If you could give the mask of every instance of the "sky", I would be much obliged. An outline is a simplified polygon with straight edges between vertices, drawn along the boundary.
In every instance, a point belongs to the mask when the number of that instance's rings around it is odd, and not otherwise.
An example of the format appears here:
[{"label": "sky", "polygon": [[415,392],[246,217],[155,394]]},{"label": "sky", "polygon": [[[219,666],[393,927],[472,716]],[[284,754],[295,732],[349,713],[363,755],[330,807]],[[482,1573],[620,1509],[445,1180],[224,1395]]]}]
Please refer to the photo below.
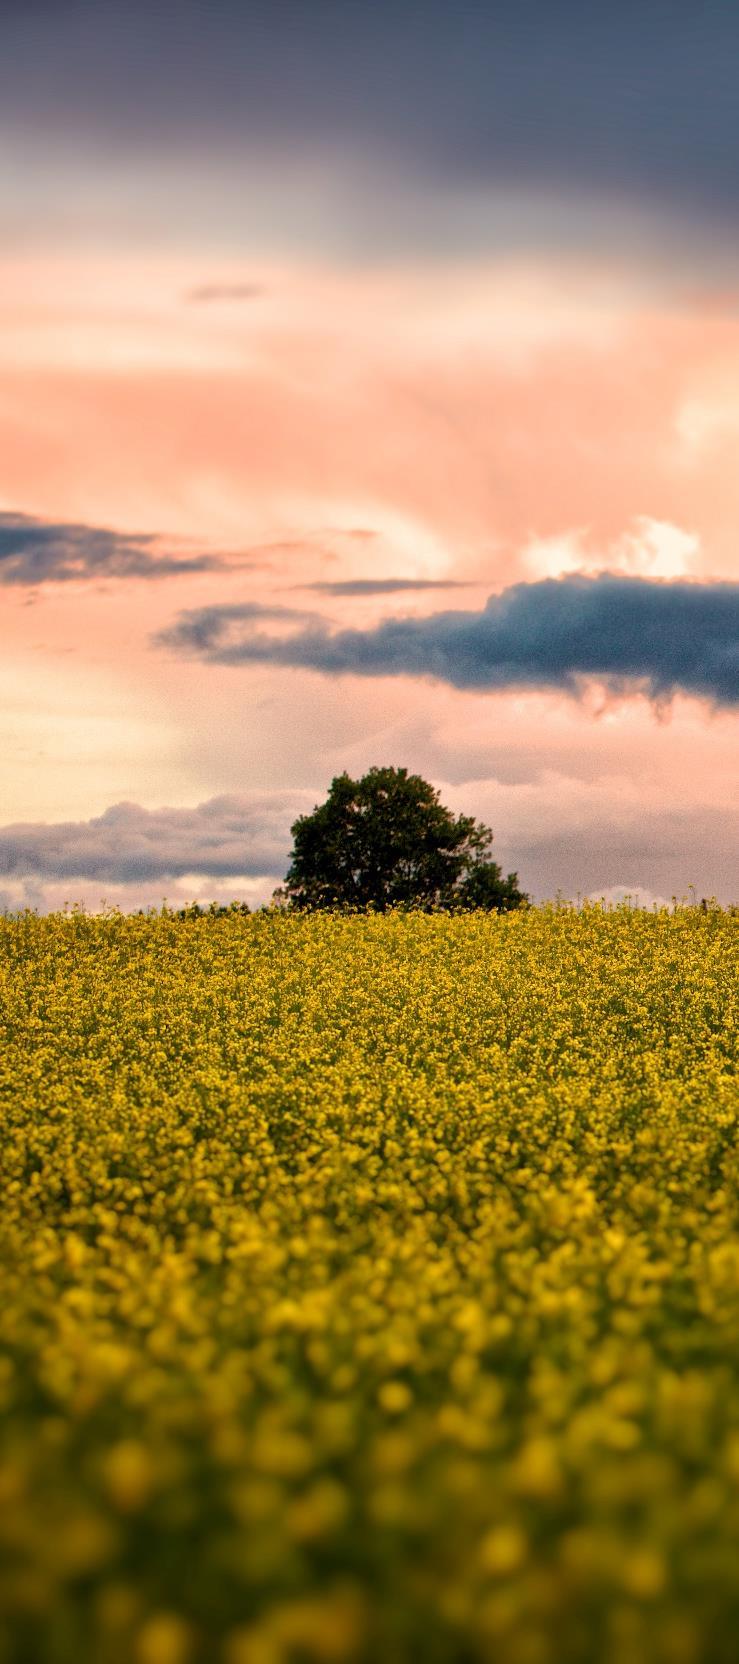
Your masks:
[{"label": "sky", "polygon": [[0,746],[0,907],[142,906],[195,899],[267,901],[289,863],[291,823],[323,798],[334,774],[396,764],[432,779],[444,802],[493,826],[495,859],[533,896],[739,899],[739,219],[739,9],[720,0],[650,0],[600,7],[577,0],[310,0],[4,0],[0,77]]}]

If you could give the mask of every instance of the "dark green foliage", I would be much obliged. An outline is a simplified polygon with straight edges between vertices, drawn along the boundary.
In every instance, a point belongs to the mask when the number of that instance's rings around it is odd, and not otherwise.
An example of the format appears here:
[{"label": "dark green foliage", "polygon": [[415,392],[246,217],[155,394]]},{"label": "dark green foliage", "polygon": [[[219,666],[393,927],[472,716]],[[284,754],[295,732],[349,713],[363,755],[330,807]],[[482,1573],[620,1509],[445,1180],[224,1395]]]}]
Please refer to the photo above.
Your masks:
[{"label": "dark green foliage", "polygon": [[472,910],[476,909],[506,911],[522,906],[529,899],[518,887],[518,874],[512,871],[505,878],[499,865],[491,860],[481,860],[473,864],[458,887],[452,905],[458,909]]},{"label": "dark green foliage", "polygon": [[301,816],[292,827],[295,848],[283,891],[277,893],[291,907],[305,909],[345,907],[384,910],[395,905],[427,909],[511,909],[526,902],[514,872],[504,878],[499,866],[487,857],[493,835],[490,829],[470,816],[456,816],[442,805],[432,784],[400,767],[372,768],[357,781],[345,773],[333,779],[326,801],[310,814]]}]

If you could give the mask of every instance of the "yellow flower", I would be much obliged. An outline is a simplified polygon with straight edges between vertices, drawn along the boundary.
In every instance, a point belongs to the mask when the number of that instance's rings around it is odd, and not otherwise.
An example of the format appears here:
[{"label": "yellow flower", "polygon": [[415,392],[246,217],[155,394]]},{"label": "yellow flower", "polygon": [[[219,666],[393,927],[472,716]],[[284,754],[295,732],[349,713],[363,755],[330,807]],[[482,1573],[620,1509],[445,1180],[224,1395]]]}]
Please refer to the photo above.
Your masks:
[{"label": "yellow flower", "polygon": [[488,1532],[481,1542],[479,1554],[479,1562],[482,1570],[491,1577],[505,1577],[517,1571],[523,1564],[527,1556],[528,1548],[526,1537],[522,1530],[514,1524],[499,1526]]},{"label": "yellow flower", "polygon": [[139,1632],[136,1647],[136,1664],[186,1664],[191,1655],[191,1636],[188,1626],[175,1614],[163,1612],[151,1617]]}]

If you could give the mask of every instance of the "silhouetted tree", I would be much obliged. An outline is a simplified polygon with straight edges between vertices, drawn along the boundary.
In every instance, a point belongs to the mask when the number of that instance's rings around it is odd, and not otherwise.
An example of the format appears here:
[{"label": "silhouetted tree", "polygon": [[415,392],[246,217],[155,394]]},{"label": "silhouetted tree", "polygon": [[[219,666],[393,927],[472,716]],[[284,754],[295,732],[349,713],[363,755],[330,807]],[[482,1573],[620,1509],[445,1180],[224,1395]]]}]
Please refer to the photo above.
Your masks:
[{"label": "silhouetted tree", "polygon": [[499,866],[488,858],[493,832],[471,816],[456,816],[440,803],[438,791],[424,779],[402,768],[372,768],[358,781],[343,773],[332,781],[326,801],[311,813],[300,817],[291,828],[295,846],[284,888],[275,895],[292,908],[319,909],[344,906],[383,909],[404,904],[428,909],[513,909],[526,901],[514,872],[504,878]]}]

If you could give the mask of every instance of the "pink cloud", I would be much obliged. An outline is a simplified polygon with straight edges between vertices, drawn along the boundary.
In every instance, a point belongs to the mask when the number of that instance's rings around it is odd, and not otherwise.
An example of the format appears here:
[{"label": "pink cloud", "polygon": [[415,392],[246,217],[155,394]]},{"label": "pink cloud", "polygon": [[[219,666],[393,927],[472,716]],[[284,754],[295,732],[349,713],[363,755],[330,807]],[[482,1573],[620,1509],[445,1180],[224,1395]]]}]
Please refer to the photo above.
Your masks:
[{"label": "pink cloud", "polygon": [[707,570],[730,570],[739,489],[724,464],[733,408],[728,390],[739,366],[739,318],[734,311],[665,305],[628,284],[606,288],[598,274],[553,268],[542,275],[491,266],[454,273],[287,270],[265,274],[265,304],[215,318],[211,308],[183,307],[180,269],[148,274],[139,270],[127,303],[117,283],[93,314],[54,294],[54,270],[27,310],[26,349],[17,337],[17,303],[0,316],[0,492],[5,501],[34,512],[235,543],[307,534],[328,523],[376,525],[406,565],[414,542],[436,548],[436,560],[508,576],[523,542],[584,526],[592,551],[622,535],[638,514],[685,527],[700,535]]}]

